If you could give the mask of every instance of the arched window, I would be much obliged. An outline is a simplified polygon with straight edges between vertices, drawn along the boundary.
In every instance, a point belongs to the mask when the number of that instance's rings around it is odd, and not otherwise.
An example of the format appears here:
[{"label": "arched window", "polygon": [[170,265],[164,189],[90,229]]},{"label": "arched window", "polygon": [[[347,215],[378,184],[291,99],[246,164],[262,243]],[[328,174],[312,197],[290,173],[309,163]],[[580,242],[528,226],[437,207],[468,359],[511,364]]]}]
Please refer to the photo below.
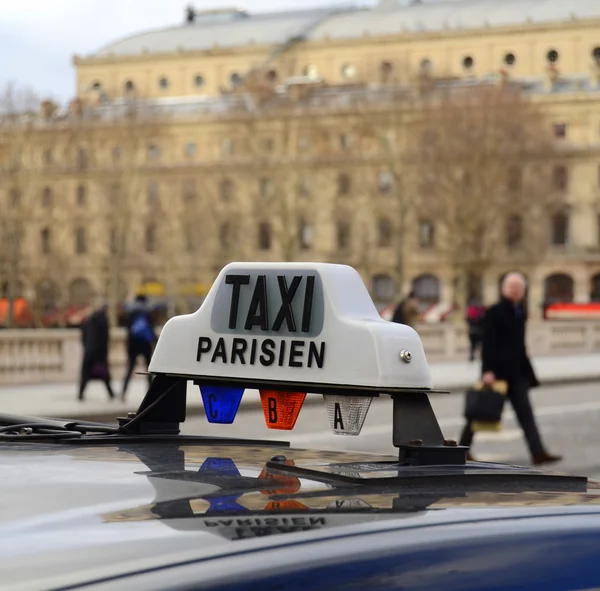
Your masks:
[{"label": "arched window", "polygon": [[412,289],[419,300],[432,304],[439,302],[441,297],[441,290],[440,281],[437,276],[430,274],[424,274],[415,278],[412,283]]},{"label": "arched window", "polygon": [[394,278],[386,274],[380,274],[373,277],[372,286],[373,299],[380,301],[391,301],[394,299],[396,290]]},{"label": "arched window", "polygon": [[126,93],[130,93],[134,91],[135,89],[135,85],[133,81],[131,80],[127,80],[124,85],[124,89]]},{"label": "arched window", "polygon": [[574,281],[570,275],[561,273],[557,273],[547,277],[545,281],[545,302],[549,304],[554,303],[568,303],[573,301],[574,297]]},{"label": "arched window", "polygon": [[164,90],[165,88],[166,90],[169,86],[169,81],[167,77],[164,76],[159,79],[159,87]]}]

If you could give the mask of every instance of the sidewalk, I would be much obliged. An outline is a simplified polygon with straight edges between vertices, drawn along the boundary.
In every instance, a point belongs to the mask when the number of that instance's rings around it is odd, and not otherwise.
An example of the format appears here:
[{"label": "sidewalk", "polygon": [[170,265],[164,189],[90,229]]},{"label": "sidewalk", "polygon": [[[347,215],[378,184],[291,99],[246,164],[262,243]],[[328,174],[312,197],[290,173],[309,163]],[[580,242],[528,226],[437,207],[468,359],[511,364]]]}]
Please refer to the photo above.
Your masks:
[{"label": "sidewalk", "polygon": [[[84,403],[76,400],[77,384],[49,384],[37,386],[8,386],[0,387],[0,413],[77,418],[115,422],[116,416],[125,416],[127,412],[136,410],[145,394],[147,386],[146,378],[138,377],[131,382],[126,403],[119,400],[110,401],[102,383],[91,382],[88,386]],[[533,363],[540,380],[544,385],[555,384],[565,384],[600,380],[600,353],[596,355],[555,356],[534,358]],[[474,383],[479,378],[480,366],[478,362],[433,363],[431,367],[434,389],[462,391]],[[188,388],[188,413],[193,414],[203,413],[199,388],[189,383]],[[257,391],[248,391],[242,400],[241,411],[255,409],[260,405]],[[319,397],[308,397],[308,402],[320,402]],[[120,383],[115,383],[116,387],[119,392]]]}]

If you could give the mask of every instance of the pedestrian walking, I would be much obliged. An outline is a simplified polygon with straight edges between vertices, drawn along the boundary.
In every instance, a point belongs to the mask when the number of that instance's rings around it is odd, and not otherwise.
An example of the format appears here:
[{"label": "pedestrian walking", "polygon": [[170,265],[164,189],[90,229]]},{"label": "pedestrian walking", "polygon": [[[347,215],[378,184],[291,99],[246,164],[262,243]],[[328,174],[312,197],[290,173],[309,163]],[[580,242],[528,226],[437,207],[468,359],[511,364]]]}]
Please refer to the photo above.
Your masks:
[{"label": "pedestrian walking", "polygon": [[105,383],[110,400],[115,398],[111,385],[111,379],[108,359],[110,336],[109,322],[107,315],[107,305],[102,301],[96,308],[83,322],[81,327],[82,335],[83,355],[80,384],[78,397],[79,401],[84,401],[84,393],[89,380],[99,380]]},{"label": "pedestrian walking", "polygon": [[[529,396],[529,389],[539,385],[536,375],[527,353],[525,336],[527,316],[523,301],[526,290],[525,278],[519,273],[508,273],[502,284],[502,296],[499,302],[488,309],[484,323],[482,347],[482,382],[489,387],[497,380],[506,381],[508,385],[507,397],[510,401],[523,432],[534,464],[542,464],[560,461],[563,457],[548,453],[543,443],[535,419]],[[468,421],[463,431],[460,444],[471,448],[474,433]]]},{"label": "pedestrian walking", "polygon": [[467,308],[467,312],[466,319],[468,327],[470,346],[470,361],[474,361],[477,352],[481,344],[483,336],[483,326],[486,308],[473,302]]},{"label": "pedestrian walking", "polygon": [[419,315],[419,299],[413,290],[408,295],[408,296],[400,301],[395,310],[392,318],[392,322],[403,324],[413,327],[416,325]]},{"label": "pedestrian walking", "polygon": [[[127,346],[128,366],[124,381],[122,393],[122,399],[125,400],[129,383],[138,359],[141,355],[147,369],[150,363],[153,349],[157,339],[151,315],[148,306],[147,298],[143,295],[138,295],[135,301],[132,309],[127,318]],[[151,383],[152,376],[148,375],[148,382]]]}]

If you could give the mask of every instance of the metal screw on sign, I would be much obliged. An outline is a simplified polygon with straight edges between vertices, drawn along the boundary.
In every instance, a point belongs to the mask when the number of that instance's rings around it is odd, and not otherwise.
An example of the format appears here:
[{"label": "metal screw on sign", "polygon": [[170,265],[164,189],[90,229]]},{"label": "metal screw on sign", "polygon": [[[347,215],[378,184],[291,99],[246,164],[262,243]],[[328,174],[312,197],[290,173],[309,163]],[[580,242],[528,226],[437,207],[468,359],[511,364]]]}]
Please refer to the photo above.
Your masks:
[{"label": "metal screw on sign", "polygon": [[406,350],[402,350],[400,354],[400,358],[403,362],[409,364],[412,360],[412,354],[410,351]]}]

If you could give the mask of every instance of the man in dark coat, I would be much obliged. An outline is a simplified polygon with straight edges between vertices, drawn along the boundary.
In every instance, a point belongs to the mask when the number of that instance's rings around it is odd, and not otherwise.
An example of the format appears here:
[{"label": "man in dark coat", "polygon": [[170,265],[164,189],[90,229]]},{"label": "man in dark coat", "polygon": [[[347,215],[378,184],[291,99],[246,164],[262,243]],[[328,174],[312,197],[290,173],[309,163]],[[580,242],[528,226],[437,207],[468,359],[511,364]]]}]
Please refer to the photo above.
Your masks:
[{"label": "man in dark coat", "polygon": [[[498,303],[489,308],[484,323],[482,347],[482,380],[485,385],[491,385],[497,380],[508,382],[508,396],[527,441],[534,465],[560,461],[563,457],[549,454],[542,443],[529,398],[529,389],[539,384],[526,350],[525,332],[527,316],[523,303],[526,287],[524,277],[518,273],[509,273],[505,278],[502,285],[502,297]],[[461,445],[471,446],[473,435],[471,425],[467,422],[461,438]]]},{"label": "man in dark coat", "polygon": [[[127,319],[127,344],[128,366],[123,386],[122,395],[122,399],[125,400],[128,386],[136,364],[138,357],[142,356],[147,370],[150,363],[154,346],[157,340],[151,315],[147,303],[147,298],[143,295],[138,295],[130,312]],[[148,382],[150,383],[152,378],[148,374]]]},{"label": "man in dark coat", "polygon": [[111,386],[108,359],[108,355],[110,338],[106,304],[101,303],[97,309],[85,319],[81,327],[82,331],[83,359],[82,364],[80,385],[78,399],[83,402],[85,389],[89,380],[100,380],[104,382],[110,399],[114,399],[115,396]]}]

